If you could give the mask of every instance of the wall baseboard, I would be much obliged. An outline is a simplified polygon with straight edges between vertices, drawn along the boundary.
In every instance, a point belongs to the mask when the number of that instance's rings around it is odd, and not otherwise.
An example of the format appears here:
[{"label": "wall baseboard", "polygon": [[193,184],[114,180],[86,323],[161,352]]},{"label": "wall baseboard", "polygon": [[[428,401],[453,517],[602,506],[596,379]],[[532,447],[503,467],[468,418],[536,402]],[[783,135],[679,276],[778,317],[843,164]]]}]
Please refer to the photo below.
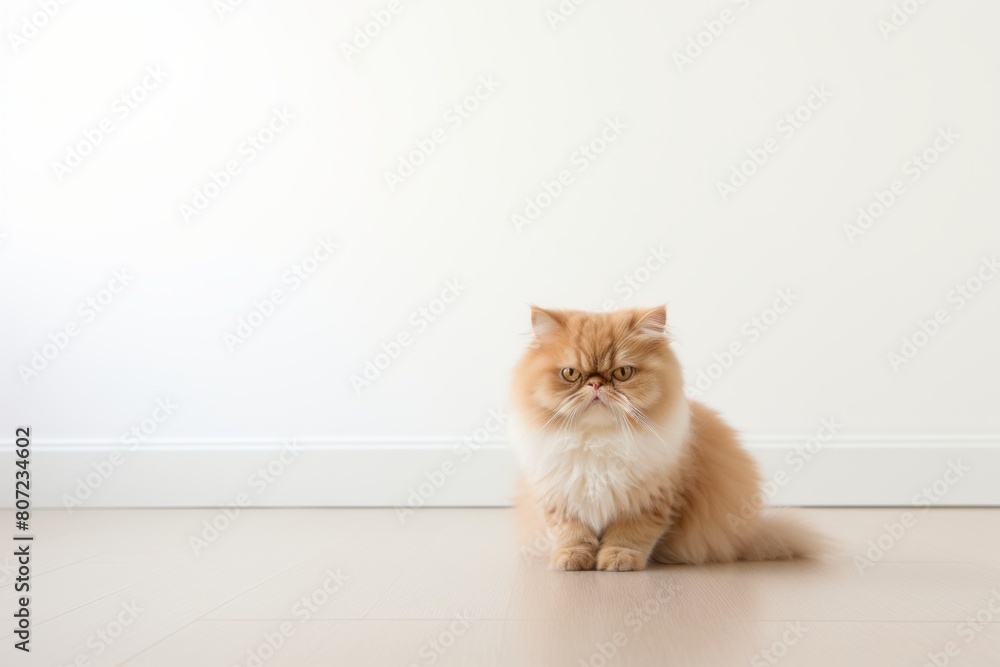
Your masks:
[{"label": "wall baseboard", "polygon": [[[269,441],[185,441],[145,444],[134,450],[97,442],[35,443],[32,447],[32,506],[36,508],[214,507],[234,504],[257,507],[396,507],[507,506],[516,473],[513,452],[502,442],[492,442],[472,451],[442,439],[398,441],[355,440],[350,442],[300,441],[293,446]],[[902,506],[922,503],[945,506],[1000,506],[1000,437],[937,436],[844,438],[810,449],[799,439],[784,437],[748,437],[747,446],[759,462],[765,482],[764,498],[771,505],[810,506]],[[0,450],[0,469],[13,472],[14,454],[9,446]],[[1,501],[6,509],[14,506],[10,492]]]}]

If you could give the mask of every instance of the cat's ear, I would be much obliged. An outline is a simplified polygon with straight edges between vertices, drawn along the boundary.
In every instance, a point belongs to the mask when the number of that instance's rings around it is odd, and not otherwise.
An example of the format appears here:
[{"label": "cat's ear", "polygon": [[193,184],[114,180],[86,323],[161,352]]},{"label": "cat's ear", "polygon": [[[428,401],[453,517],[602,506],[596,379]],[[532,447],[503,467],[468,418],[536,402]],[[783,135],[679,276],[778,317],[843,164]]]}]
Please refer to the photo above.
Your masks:
[{"label": "cat's ear", "polygon": [[542,338],[554,332],[560,328],[562,324],[562,320],[557,313],[539,308],[535,306],[531,306],[531,322],[532,330],[536,338]]},{"label": "cat's ear", "polygon": [[639,314],[636,328],[643,333],[659,336],[666,335],[666,305],[660,305]]}]

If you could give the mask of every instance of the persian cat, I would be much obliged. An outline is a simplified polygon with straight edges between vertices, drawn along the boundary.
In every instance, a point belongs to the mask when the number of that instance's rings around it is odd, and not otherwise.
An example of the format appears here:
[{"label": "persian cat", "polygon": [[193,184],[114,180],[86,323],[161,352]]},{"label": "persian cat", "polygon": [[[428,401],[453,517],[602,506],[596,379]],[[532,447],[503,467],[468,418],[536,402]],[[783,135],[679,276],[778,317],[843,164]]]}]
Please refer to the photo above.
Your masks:
[{"label": "persian cat", "polygon": [[667,336],[665,306],[598,313],[531,308],[533,340],[515,369],[512,396],[516,425],[512,434],[522,473],[517,505],[543,524],[551,547],[550,566],[559,570],[641,571],[650,560],[666,563],[696,563],[795,558],[817,553],[821,538],[785,517],[758,513],[759,476],[753,461],[740,444],[736,433],[712,410],[685,397],[681,370]]}]

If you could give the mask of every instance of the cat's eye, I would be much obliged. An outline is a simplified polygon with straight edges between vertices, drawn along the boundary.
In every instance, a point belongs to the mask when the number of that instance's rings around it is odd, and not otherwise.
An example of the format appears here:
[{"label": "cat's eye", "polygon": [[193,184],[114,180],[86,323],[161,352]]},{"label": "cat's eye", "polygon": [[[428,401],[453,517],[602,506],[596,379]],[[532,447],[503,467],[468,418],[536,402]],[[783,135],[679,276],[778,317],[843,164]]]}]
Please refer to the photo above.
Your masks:
[{"label": "cat's eye", "polygon": [[579,371],[575,369],[571,368],[563,368],[560,373],[561,377],[568,382],[574,382],[578,380],[581,375]]},{"label": "cat's eye", "polygon": [[634,371],[633,367],[627,366],[623,366],[613,371],[613,376],[615,380],[623,381],[627,380],[632,377]]}]

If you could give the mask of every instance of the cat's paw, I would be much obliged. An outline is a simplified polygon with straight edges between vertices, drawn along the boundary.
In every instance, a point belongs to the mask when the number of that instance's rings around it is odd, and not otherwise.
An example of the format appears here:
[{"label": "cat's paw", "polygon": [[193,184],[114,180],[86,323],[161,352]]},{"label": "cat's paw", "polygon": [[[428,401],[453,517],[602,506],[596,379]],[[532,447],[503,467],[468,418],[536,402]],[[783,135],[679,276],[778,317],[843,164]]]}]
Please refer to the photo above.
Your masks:
[{"label": "cat's paw", "polygon": [[585,547],[572,547],[568,548],[557,549],[552,555],[550,562],[550,569],[570,571],[591,570],[595,568],[596,560],[593,551]]},{"label": "cat's paw", "polygon": [[646,555],[639,551],[623,547],[618,547],[608,546],[600,549],[597,559],[597,569],[607,571],[635,571],[644,569],[646,565],[647,559]]}]

